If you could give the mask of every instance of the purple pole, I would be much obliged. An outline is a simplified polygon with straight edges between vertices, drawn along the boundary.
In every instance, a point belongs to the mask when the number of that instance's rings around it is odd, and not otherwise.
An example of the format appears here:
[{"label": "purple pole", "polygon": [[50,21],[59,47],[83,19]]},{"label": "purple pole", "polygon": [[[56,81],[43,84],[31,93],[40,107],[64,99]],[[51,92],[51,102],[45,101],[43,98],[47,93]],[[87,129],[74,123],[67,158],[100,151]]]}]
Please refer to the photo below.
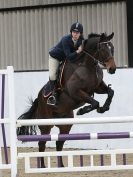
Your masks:
[{"label": "purple pole", "polygon": [[106,133],[102,132],[104,133],[97,133],[97,137],[93,137],[92,134],[94,133],[88,133],[72,134],[58,134],[60,135],[56,136],[56,140],[55,137],[53,140],[52,135],[47,134],[43,135],[22,135],[18,136],[18,140],[25,142],[36,141],[56,141],[73,140],[79,140],[96,139],[115,139],[126,138],[130,138],[130,132],[104,132]]},{"label": "purple pole", "polygon": [[[4,101],[5,91],[4,93],[5,89],[5,75],[2,74],[2,88],[1,103],[1,119],[4,119]],[[8,164],[8,154],[7,150],[6,137],[5,128],[4,124],[1,124],[2,129],[3,143],[4,147],[5,159],[6,164]]]},{"label": "purple pole", "polygon": [[111,133],[106,132],[102,133],[98,133],[98,139],[112,139],[125,138],[130,138],[130,136],[129,132],[113,132]]}]

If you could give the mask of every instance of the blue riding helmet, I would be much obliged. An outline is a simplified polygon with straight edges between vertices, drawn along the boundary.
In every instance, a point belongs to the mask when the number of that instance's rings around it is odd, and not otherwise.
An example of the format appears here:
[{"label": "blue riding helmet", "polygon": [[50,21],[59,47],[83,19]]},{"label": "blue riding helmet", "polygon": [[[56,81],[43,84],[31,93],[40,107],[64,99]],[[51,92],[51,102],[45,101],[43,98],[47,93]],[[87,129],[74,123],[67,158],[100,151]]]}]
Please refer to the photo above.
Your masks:
[{"label": "blue riding helmet", "polygon": [[73,32],[71,31],[76,31],[81,33],[82,35],[83,31],[83,27],[82,24],[81,24],[77,22],[75,23],[73,23],[70,29],[71,34]]}]

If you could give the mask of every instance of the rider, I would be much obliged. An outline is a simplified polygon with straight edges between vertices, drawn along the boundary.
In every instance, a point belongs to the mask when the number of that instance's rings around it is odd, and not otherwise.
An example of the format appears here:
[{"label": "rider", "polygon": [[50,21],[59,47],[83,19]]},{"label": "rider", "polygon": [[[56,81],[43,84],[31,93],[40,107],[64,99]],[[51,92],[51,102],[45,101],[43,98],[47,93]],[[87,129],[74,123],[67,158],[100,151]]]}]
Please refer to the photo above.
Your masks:
[{"label": "rider", "polygon": [[58,99],[57,93],[56,91],[57,77],[58,69],[60,62],[65,60],[66,59],[71,61],[71,62],[75,61],[77,57],[82,50],[82,42],[84,38],[83,37],[83,27],[81,23],[77,22],[75,23],[73,23],[70,29],[70,34],[68,35],[63,36],[61,40],[49,51],[49,78],[52,95],[52,96],[49,97],[47,101],[47,104],[53,105],[57,105]]}]

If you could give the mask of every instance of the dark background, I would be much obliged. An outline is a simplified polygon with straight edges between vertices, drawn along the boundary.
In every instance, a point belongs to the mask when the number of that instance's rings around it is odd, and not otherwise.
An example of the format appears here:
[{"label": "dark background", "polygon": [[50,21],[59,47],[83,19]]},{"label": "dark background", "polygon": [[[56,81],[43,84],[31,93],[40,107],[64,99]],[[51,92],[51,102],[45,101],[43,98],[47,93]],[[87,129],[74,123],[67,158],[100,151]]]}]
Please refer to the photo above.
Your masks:
[{"label": "dark background", "polygon": [[128,42],[128,53],[129,67],[133,67],[133,0],[127,0],[127,28]]}]

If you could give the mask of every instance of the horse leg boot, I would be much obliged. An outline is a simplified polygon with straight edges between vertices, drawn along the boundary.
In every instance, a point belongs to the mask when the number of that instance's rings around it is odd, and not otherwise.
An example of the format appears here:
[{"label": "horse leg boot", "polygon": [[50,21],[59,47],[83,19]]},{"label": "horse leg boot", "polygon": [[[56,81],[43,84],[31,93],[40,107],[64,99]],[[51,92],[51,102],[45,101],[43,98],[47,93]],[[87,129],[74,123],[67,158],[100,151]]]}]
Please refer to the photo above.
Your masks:
[{"label": "horse leg boot", "polygon": [[82,108],[81,108],[77,111],[77,115],[82,115],[96,109],[99,107],[99,102],[94,99],[93,97],[89,96],[88,95],[88,94],[82,91],[82,95],[86,96],[85,97],[84,100],[85,102],[91,104],[89,106],[85,106]]},{"label": "horse leg boot", "polygon": [[88,106],[83,106],[85,107],[81,108],[77,111],[77,115],[82,115],[86,113],[88,113],[94,110],[99,108],[99,102],[94,99],[93,99],[92,103]]},{"label": "horse leg boot", "polygon": [[109,110],[111,102],[112,102],[112,99],[114,95],[114,90],[111,89],[110,85],[109,85],[107,90],[108,96],[103,106],[104,107],[99,107],[97,110],[98,113],[104,113],[104,112]]}]

